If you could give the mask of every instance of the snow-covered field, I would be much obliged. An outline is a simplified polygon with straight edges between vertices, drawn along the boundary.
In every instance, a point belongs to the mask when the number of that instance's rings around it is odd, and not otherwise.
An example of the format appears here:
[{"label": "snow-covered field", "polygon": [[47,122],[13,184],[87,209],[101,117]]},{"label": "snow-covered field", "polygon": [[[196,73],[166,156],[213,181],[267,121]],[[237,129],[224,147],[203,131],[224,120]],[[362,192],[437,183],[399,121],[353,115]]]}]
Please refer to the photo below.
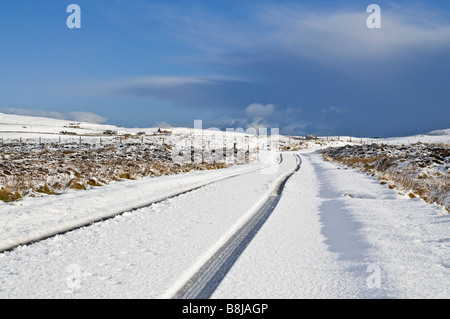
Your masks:
[{"label": "snow-covered field", "polygon": [[[201,131],[173,127],[171,136],[155,135],[157,129],[130,129],[84,123],[72,129],[68,121],[43,119],[0,114],[0,136],[6,148],[14,144],[47,146],[74,143],[81,137],[86,144],[116,144],[139,143],[151,145],[157,149],[164,144],[179,149],[239,149],[255,156],[247,164],[214,170],[195,170],[168,175],[143,177],[136,180],[123,180],[82,191],[69,191],[57,196],[28,197],[11,203],[0,203],[0,298],[170,298],[199,271],[259,210],[263,199],[274,195],[274,186],[286,176],[290,176],[268,218],[243,251],[235,255],[226,274],[210,298],[450,298],[450,215],[444,213],[441,205],[427,203],[380,184],[378,178],[346,167],[342,164],[324,160],[315,150],[333,146],[369,144],[371,139],[327,137],[309,139],[281,136],[270,139],[247,134]],[[430,133],[422,142],[445,143],[449,130]],[[417,142],[415,137],[377,140],[379,144],[412,144]],[[104,130],[119,130],[145,134],[125,136],[103,135]],[[77,137],[59,133],[73,129]],[[300,169],[295,171],[298,160],[297,154],[301,159]],[[283,152],[277,152],[273,139]],[[448,172],[440,168],[442,175]]]}]

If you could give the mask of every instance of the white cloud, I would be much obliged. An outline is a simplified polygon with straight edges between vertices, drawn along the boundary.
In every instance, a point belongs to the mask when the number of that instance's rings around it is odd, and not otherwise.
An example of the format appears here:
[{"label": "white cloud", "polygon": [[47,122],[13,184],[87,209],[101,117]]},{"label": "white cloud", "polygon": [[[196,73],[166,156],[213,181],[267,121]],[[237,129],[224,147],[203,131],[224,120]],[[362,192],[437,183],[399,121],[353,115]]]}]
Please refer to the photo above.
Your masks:
[{"label": "white cloud", "polygon": [[144,77],[125,77],[120,79],[102,80],[91,79],[71,86],[70,91],[78,94],[82,94],[106,96],[117,96],[140,97],[182,102],[185,104],[196,104],[198,101],[198,96],[205,96],[209,89],[215,86],[219,87],[231,82],[248,82],[248,79],[242,78],[223,76],[148,76]]},{"label": "white cloud", "polygon": [[247,126],[248,129],[249,127],[257,129],[262,128],[268,128],[268,129],[275,126],[270,124],[263,118],[259,117],[256,117],[251,120],[251,121]]},{"label": "white cloud", "polygon": [[243,82],[248,80],[241,78],[222,76],[190,76],[192,77],[184,76],[147,76],[145,77],[124,78],[113,81],[101,81],[92,85],[96,88],[103,88],[107,90],[120,90],[138,88],[138,89],[157,90],[171,89],[183,87],[189,87],[201,85],[210,85],[222,82],[235,81]]},{"label": "white cloud", "polygon": [[193,77],[176,77],[154,76],[148,76],[150,77],[145,77],[126,79],[120,81],[117,85],[122,86],[139,86],[151,88],[169,88],[187,85],[198,84],[208,84],[212,82],[209,79]]},{"label": "white cloud", "polygon": [[297,118],[301,111],[299,108],[288,108],[282,109],[273,104],[252,103],[246,107],[242,113],[236,114],[235,118],[220,126],[223,127],[236,128],[238,127],[246,129],[251,128],[257,129],[262,128],[272,129],[273,128],[283,128],[287,127],[294,128],[299,128],[294,124],[298,122]]},{"label": "white cloud", "polygon": [[347,109],[343,108],[339,108],[335,106],[329,106],[326,108],[321,109],[321,113],[324,114],[329,113],[333,113],[340,114],[347,111]]},{"label": "white cloud", "polygon": [[275,30],[271,37],[272,41],[284,49],[297,55],[317,59],[329,59],[357,58],[361,59],[375,57],[381,58],[392,57],[408,53],[412,50],[419,50],[423,51],[449,48],[450,24],[425,23],[421,17],[421,23],[415,23],[419,18],[419,13],[410,12],[404,14],[400,9],[395,12],[390,11],[386,12],[382,11],[382,29],[370,29],[365,25],[368,14],[363,11],[359,12],[346,11],[323,13],[292,11],[284,8],[279,10],[266,13],[266,23],[273,26]]},{"label": "white cloud", "polygon": [[179,12],[165,15],[165,19],[176,23],[171,24],[178,37],[185,40],[207,53],[206,59],[215,59],[224,63],[241,63],[245,61],[241,56],[251,55],[253,60],[268,57],[282,53],[320,61],[337,62],[342,59],[397,58],[414,50],[425,52],[450,48],[450,25],[448,18],[437,12],[421,7],[396,5],[392,4],[381,6],[381,29],[368,29],[366,22],[369,15],[364,6],[360,6],[360,10],[335,8],[335,10],[309,7],[304,5],[290,4],[284,5],[262,4],[252,7],[253,14],[248,16],[246,21],[233,24],[218,16],[205,17],[193,12],[188,12],[186,17],[179,17]]},{"label": "white cloud", "polygon": [[264,117],[262,118],[272,115],[275,110],[275,105],[271,104],[267,104],[265,105],[258,103],[255,103],[248,105],[245,111],[248,116],[253,117]]}]

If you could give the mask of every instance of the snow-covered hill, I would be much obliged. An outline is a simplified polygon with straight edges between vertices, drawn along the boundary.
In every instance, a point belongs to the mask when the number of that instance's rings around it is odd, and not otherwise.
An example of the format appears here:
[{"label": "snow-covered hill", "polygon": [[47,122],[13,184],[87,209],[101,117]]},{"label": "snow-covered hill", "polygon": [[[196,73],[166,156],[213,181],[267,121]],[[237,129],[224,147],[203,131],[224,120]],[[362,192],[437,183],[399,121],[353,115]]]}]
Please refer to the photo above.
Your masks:
[{"label": "snow-covered hill", "polygon": [[424,135],[433,136],[445,136],[449,137],[450,135],[450,129],[444,129],[442,130],[434,130],[430,132]]},{"label": "snow-covered hill", "polygon": [[[158,133],[159,127],[133,128],[128,128],[114,125],[72,121],[50,118],[0,113],[0,137],[4,141],[21,141],[26,142],[45,141],[73,141],[82,137],[84,142],[96,142],[100,136],[105,141],[112,137],[103,133],[108,132],[113,136],[126,135],[152,136]],[[348,136],[321,136],[317,138],[301,136],[273,136],[286,151],[289,144],[294,148],[300,149],[320,146],[337,146],[349,143],[362,143],[409,144],[418,142],[427,143],[441,143],[450,144],[450,128],[410,136],[383,138],[379,138]],[[205,144],[209,143],[209,147],[216,147],[222,145],[225,137],[229,142],[250,143],[256,143],[256,137],[249,129],[244,133],[238,130],[234,132],[214,131],[203,128],[202,130],[182,127],[167,128],[172,132],[172,140],[177,143],[192,144],[183,140],[201,136]],[[271,138],[270,128],[266,134]],[[266,143],[262,139],[260,143]]]},{"label": "snow-covered hill", "polygon": [[58,134],[62,131],[69,131],[81,135],[101,135],[106,130],[113,130],[115,131],[123,129],[114,125],[95,124],[86,122],[78,122],[51,118],[17,115],[0,113],[0,132],[1,136],[13,138],[22,137],[28,137],[53,135]]}]

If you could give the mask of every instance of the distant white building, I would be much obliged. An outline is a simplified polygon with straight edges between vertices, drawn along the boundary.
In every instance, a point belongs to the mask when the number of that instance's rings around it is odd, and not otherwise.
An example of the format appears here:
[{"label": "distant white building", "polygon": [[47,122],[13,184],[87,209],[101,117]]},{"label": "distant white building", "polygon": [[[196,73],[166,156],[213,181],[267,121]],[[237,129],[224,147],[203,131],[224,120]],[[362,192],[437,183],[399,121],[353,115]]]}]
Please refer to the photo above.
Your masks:
[{"label": "distant white building", "polygon": [[119,131],[115,131],[115,135],[122,136],[126,135],[130,135],[133,136],[137,134],[135,132],[131,132],[120,130]]}]

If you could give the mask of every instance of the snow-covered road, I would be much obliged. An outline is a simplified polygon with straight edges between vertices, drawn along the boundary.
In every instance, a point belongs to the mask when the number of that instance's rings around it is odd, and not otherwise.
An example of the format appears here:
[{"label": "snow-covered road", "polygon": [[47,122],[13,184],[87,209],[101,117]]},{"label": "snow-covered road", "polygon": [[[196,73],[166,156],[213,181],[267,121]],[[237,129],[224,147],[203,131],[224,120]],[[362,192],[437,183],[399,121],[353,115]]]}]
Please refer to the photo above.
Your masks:
[{"label": "snow-covered road", "polygon": [[429,205],[418,199],[413,200],[379,184],[376,179],[335,164],[325,162],[315,153],[302,153],[303,164],[301,170],[288,181],[280,201],[268,221],[243,253],[211,298],[450,298],[450,215],[441,215],[442,208]]},{"label": "snow-covered road", "polygon": [[[215,247],[220,246],[234,230],[240,227],[270,191],[277,180],[295,167],[295,158],[291,155],[280,163],[268,168],[220,180],[195,190],[144,208],[131,212],[26,246],[21,246],[11,251],[0,254],[0,297],[40,298],[156,298],[169,293],[181,282],[188,279],[191,274],[196,271],[196,265],[209,258]],[[141,190],[133,185],[134,192]],[[177,187],[187,187],[183,183]]]},{"label": "snow-covered road", "polygon": [[[213,294],[213,298],[450,298],[450,216],[442,216],[440,208],[398,194],[395,190],[388,189],[373,178],[322,160],[319,155],[311,151],[305,151],[300,153],[303,161],[301,169],[290,177],[273,212],[240,256]],[[147,298],[170,297],[242,226],[270,192],[276,182],[295,167],[295,156],[286,152],[276,170],[256,171],[220,180],[195,190],[122,215],[0,254],[0,298]]]}]

